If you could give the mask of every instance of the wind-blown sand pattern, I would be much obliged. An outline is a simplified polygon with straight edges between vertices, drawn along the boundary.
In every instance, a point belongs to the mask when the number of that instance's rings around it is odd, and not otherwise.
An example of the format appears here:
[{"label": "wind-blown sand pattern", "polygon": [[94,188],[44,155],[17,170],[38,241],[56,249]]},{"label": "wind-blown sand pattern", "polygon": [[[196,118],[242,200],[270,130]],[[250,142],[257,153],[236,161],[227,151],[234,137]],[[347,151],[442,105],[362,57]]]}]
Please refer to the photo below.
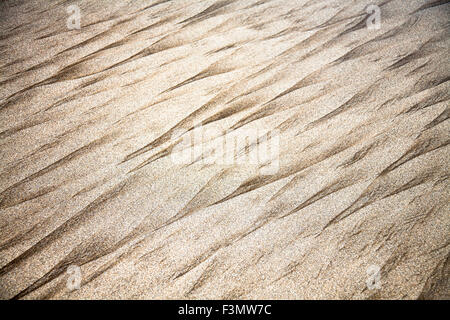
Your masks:
[{"label": "wind-blown sand pattern", "polygon": [[[401,0],[265,0],[32,1],[1,1],[0,78],[0,298],[32,299],[381,299],[450,298],[449,131],[450,46],[449,1]],[[175,165],[170,155],[179,142],[173,134],[181,129],[190,133],[200,125],[236,133],[248,129],[280,132],[280,171],[262,175],[258,165],[208,165],[196,159],[191,163]],[[381,8],[381,29],[368,30],[366,9],[371,3]],[[81,30],[67,29],[67,6],[75,4],[81,9]],[[381,289],[367,289],[367,270],[372,264],[381,268]],[[68,290],[68,267],[73,265],[81,267],[80,290]]]}]

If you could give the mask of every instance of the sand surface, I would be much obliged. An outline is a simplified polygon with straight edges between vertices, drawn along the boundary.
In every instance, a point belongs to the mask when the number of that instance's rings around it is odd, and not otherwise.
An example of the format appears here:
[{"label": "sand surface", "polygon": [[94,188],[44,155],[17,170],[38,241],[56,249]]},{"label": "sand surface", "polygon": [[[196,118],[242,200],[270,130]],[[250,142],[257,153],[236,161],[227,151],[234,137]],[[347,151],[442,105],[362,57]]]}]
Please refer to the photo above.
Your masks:
[{"label": "sand surface", "polygon": [[[0,4],[0,299],[385,299],[450,298],[450,197],[449,178],[450,6],[448,1],[402,0],[222,0],[82,1],[8,0]],[[203,136],[195,145],[207,150],[218,142],[255,131],[260,135],[275,133],[279,141],[275,157],[266,163],[237,162],[263,143],[260,138],[237,150],[232,163],[207,162],[203,153],[180,163],[174,155],[185,139],[201,129]],[[369,28],[368,5],[377,5],[381,14],[380,28]],[[80,8],[80,30],[68,27],[70,4]],[[379,267],[378,289],[366,284]],[[79,290],[70,285],[79,281]]]}]

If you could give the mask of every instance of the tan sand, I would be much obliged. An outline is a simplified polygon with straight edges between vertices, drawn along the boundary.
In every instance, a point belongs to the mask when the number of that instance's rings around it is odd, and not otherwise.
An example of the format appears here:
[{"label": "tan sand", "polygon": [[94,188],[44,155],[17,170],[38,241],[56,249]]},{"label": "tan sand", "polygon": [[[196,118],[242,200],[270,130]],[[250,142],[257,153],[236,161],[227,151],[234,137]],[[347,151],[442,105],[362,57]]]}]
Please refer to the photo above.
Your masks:
[{"label": "tan sand", "polygon": [[[447,1],[361,0],[226,0],[80,1],[1,1],[0,83],[0,298],[38,299],[383,299],[450,298],[449,128],[449,18],[450,6]],[[245,136],[245,131],[279,132],[279,170],[267,173],[262,163],[205,163],[201,157],[177,164],[172,156],[180,141],[201,126],[220,133],[205,133],[201,147],[213,146],[221,134]],[[82,28],[70,30],[67,25],[69,4],[79,7]],[[365,11],[371,3],[381,8],[380,29],[367,28],[374,15]],[[261,144],[259,140],[235,154],[242,157]],[[375,288],[369,284],[378,267],[380,272]],[[70,287],[80,279],[80,289]]]}]

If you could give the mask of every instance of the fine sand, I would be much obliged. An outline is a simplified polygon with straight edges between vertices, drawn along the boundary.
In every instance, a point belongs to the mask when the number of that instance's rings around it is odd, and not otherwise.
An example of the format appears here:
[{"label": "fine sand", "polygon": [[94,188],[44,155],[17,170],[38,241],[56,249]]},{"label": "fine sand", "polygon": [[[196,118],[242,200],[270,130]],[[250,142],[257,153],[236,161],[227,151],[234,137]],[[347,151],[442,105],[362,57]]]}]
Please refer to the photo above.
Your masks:
[{"label": "fine sand", "polygon": [[[79,1],[7,0],[0,3],[0,299],[49,299],[450,299],[450,196],[449,179],[450,5],[448,1],[406,0],[196,0]],[[257,132],[256,139],[236,148],[231,162],[207,161],[207,148],[215,149],[216,160],[223,156],[213,146]],[[252,150],[259,150],[266,135],[276,138],[269,161],[247,161]],[[202,138],[192,145],[205,151],[180,160],[175,151],[191,150],[182,143],[200,131]],[[76,5],[80,13],[80,29],[73,29],[76,13],[69,5]],[[377,26],[376,12],[367,8],[378,8],[381,20]]]}]

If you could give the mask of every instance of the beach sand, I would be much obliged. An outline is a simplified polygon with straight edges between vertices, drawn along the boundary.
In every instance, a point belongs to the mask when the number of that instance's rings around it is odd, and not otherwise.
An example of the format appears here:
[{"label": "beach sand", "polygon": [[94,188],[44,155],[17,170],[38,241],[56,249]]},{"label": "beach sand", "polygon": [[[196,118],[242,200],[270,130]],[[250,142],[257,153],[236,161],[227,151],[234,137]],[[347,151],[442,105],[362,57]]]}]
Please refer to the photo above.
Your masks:
[{"label": "beach sand", "polygon": [[[0,2],[0,299],[450,299],[449,137],[450,11],[449,1],[401,0],[314,0],[223,0],[83,1],[9,0]],[[265,136],[270,146],[269,158],[250,162],[250,153],[261,149]],[[249,143],[236,145],[227,162],[219,147],[241,137]]]}]

